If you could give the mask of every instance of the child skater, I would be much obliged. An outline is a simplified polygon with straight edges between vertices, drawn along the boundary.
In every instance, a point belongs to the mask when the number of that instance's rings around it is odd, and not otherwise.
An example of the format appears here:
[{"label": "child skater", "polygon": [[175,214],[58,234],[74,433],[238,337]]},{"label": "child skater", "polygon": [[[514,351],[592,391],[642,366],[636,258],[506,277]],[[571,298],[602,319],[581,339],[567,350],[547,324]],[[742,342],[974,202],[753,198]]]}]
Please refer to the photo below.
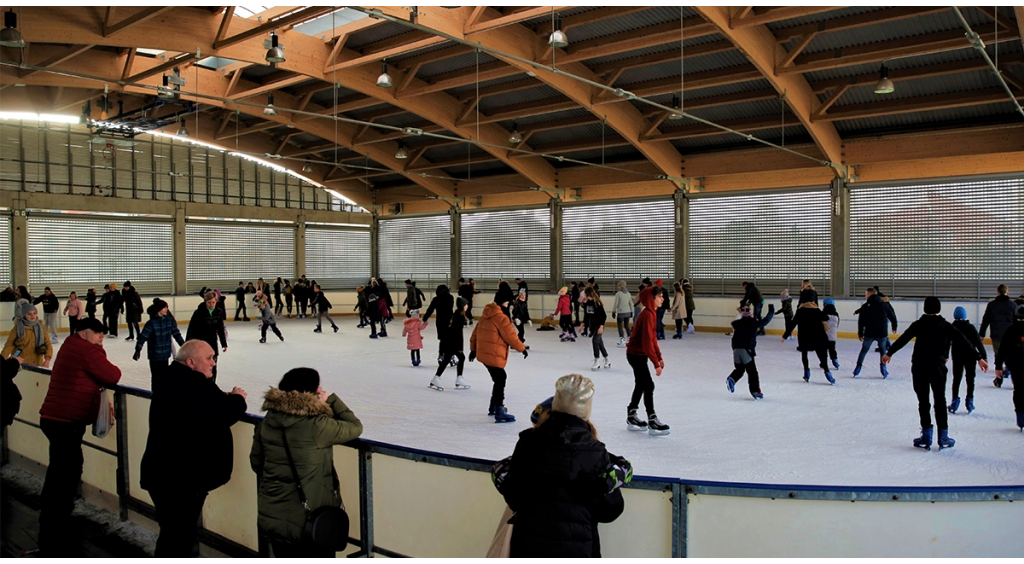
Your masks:
[{"label": "child skater", "polygon": [[[941,303],[937,297],[931,296],[924,300],[924,315],[912,323],[880,359],[882,364],[888,364],[892,356],[916,337],[911,364],[913,387],[917,396],[922,435],[912,442],[915,447],[930,450],[933,437],[933,430],[930,412],[931,408],[929,393],[934,394],[935,418],[939,431],[938,445],[940,449],[953,447],[956,441],[949,437],[945,401],[945,390],[947,371],[946,363],[949,355],[950,344],[958,342],[966,351],[974,348],[967,338],[940,315]],[[987,373],[988,363],[976,350],[969,358],[977,363]]]},{"label": "child skater", "polygon": [[818,356],[820,366],[830,384],[834,384],[835,380],[830,371],[827,362],[828,337],[825,328],[825,324],[828,320],[828,316],[820,310],[812,298],[808,290],[802,290],[801,295],[801,303],[792,321],[787,323],[786,332],[782,338],[782,342],[792,335],[794,328],[798,329],[798,347],[801,353],[804,370],[804,381],[809,383],[810,373],[808,358],[808,352],[813,352]]},{"label": "child skater", "polygon": [[672,339],[682,339],[683,319],[686,315],[685,296],[681,286],[678,282],[673,285],[674,292],[671,313],[675,326],[675,333]]},{"label": "child skater", "polygon": [[784,289],[781,294],[781,311],[784,317],[785,322],[788,326],[791,322],[794,316],[794,312],[792,304],[792,300],[788,289]]},{"label": "child skater", "polygon": [[494,416],[495,423],[515,422],[515,417],[507,412],[504,402],[504,394],[507,378],[505,367],[507,363],[509,347],[523,354],[524,359],[528,357],[528,349],[517,337],[511,322],[502,309],[507,308],[513,297],[510,289],[499,289],[493,301],[485,306],[470,339],[470,363],[478,357],[487,370],[493,382],[489,414]]},{"label": "child skater", "polygon": [[[651,435],[669,435],[669,426],[660,422],[655,412],[653,394],[655,388],[648,364],[649,359],[655,366],[655,375],[661,377],[665,364],[657,342],[656,319],[656,311],[662,305],[664,298],[660,287],[649,285],[638,294],[638,301],[645,307],[638,315],[627,345],[627,360],[633,369],[635,384],[630,403],[627,407],[627,429],[634,431],[648,430]],[[647,414],[647,422],[637,418],[637,412],[642,396]]]},{"label": "child skater", "polygon": [[285,278],[284,283],[284,295],[286,304],[287,312],[287,319],[292,317],[293,304],[293,300],[292,287],[289,280]]},{"label": "child skater", "polygon": [[320,285],[313,283],[314,293],[311,302],[317,314],[317,326],[314,332],[318,333],[322,333],[322,318],[326,316],[331,325],[336,334],[339,329],[329,314],[329,311],[333,306],[328,300],[322,291]]},{"label": "child skater", "polygon": [[527,288],[519,288],[517,297],[512,307],[511,315],[518,332],[519,340],[525,343],[525,327],[530,321],[527,304]]},{"label": "child skater", "polygon": [[583,319],[578,324],[580,328],[579,335],[582,337],[590,336],[589,329],[593,312],[593,304],[589,303],[589,299],[586,290],[591,288],[591,285],[583,286],[577,299],[580,308],[583,312]]},{"label": "child skater", "polygon": [[[594,361],[591,369],[594,371],[601,369],[610,369],[611,365],[608,353],[604,345],[603,338],[603,332],[605,324],[607,320],[607,315],[602,302],[598,293],[593,287],[586,287],[585,292],[587,299],[586,305],[594,311],[590,315],[590,324],[589,331],[591,335],[594,357]],[[600,356],[603,356],[603,363],[601,363]]]},{"label": "child skater", "polygon": [[423,343],[421,333],[422,329],[427,328],[427,323],[419,318],[419,309],[411,309],[406,313],[410,316],[403,321],[403,331],[402,336],[407,336],[407,349],[410,351],[412,366],[419,366],[421,362],[420,351],[423,347]]},{"label": "child skater", "polygon": [[617,344],[618,348],[625,348],[626,339],[630,333],[630,321],[632,314],[632,298],[627,288],[627,284],[625,280],[620,280],[617,284],[617,291],[615,295],[614,309],[614,313],[616,317],[619,340]]},{"label": "child skater", "polygon": [[559,322],[562,332],[560,339],[563,342],[570,341],[575,342],[576,333],[572,323],[572,314],[570,302],[570,297],[568,294],[568,287],[562,287],[557,294],[559,296],[555,311],[552,313],[552,317],[559,317]]},{"label": "child skater", "polygon": [[381,331],[386,332],[380,310],[378,306],[378,302],[382,301],[372,287],[366,290],[366,297],[368,305],[367,310],[367,322],[371,328],[371,333],[369,338],[374,339],[378,339],[377,325],[378,321],[381,325]]},{"label": "child skater", "polygon": [[68,316],[69,324],[69,330],[72,335],[77,332],[77,323],[82,314],[83,309],[82,302],[78,300],[76,292],[70,292],[68,300],[63,311],[64,314]]},{"label": "child skater", "polygon": [[364,293],[365,287],[362,285],[356,288],[357,298],[357,303],[353,310],[354,311],[358,310],[360,319],[360,322],[357,328],[362,328],[369,324],[367,317],[367,311],[369,304],[368,305],[366,294]]},{"label": "child skater", "polygon": [[734,363],[734,371],[728,376],[726,381],[729,392],[734,393],[735,385],[743,376],[745,371],[748,375],[748,385],[750,393],[755,400],[764,398],[759,385],[759,376],[755,362],[756,352],[756,340],[759,330],[768,325],[774,315],[774,304],[769,304],[767,315],[759,321],[754,318],[753,306],[749,304],[737,308],[742,317],[732,322],[733,331],[732,340]]},{"label": "child skater", "polygon": [[837,331],[840,324],[840,319],[832,298],[825,298],[824,303],[823,313],[828,316],[828,328],[826,332],[828,339],[828,351],[833,367],[838,370],[840,367],[836,346],[837,338]]},{"label": "child skater", "polygon": [[439,391],[443,391],[440,380],[441,376],[453,360],[457,360],[457,374],[455,390],[465,390],[471,388],[462,377],[465,361],[463,331],[468,322],[466,315],[469,305],[469,301],[460,296],[456,301],[456,309],[448,326],[444,327],[439,324],[438,329],[440,337],[439,350],[439,365],[435,375],[429,384],[430,388]]},{"label": "child skater", "polygon": [[959,393],[961,381],[966,371],[966,408],[969,415],[975,409],[974,402],[974,385],[976,372],[974,360],[975,352],[979,353],[982,359],[987,359],[987,353],[977,330],[967,318],[966,309],[958,306],[954,311],[953,327],[965,336],[973,347],[965,348],[960,340],[953,342],[952,350],[953,370],[952,399],[948,407],[949,413],[955,414],[960,405],[960,397]]}]

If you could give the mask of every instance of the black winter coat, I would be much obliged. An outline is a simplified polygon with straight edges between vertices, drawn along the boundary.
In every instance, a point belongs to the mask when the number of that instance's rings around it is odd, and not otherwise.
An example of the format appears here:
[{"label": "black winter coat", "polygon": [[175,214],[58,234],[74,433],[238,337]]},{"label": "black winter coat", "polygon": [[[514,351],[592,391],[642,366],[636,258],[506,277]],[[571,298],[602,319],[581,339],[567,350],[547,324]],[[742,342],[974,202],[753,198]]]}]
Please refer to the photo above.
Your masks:
[{"label": "black winter coat", "polygon": [[4,359],[0,359],[2,378],[0,392],[0,419],[3,427],[11,425],[14,418],[20,410],[20,405],[22,397],[17,386],[13,381],[21,366],[19,362],[13,358],[8,358]]},{"label": "black winter coat", "polygon": [[106,314],[112,314],[124,311],[123,304],[123,299],[120,293],[116,291],[111,291],[103,294],[102,302],[103,306],[103,312]]},{"label": "black winter coat", "polygon": [[864,305],[859,309],[858,326],[858,338],[878,338],[883,339],[887,337],[890,321],[892,324],[894,333],[897,322],[893,308],[876,294],[869,297]]},{"label": "black winter coat", "polygon": [[592,335],[596,335],[599,327],[604,326],[607,320],[607,315],[603,305],[600,305],[595,302],[588,302],[587,305],[593,308],[593,310],[589,317],[590,317],[590,324],[588,328]]},{"label": "black winter coat", "polygon": [[[952,342],[957,342],[966,349],[974,349],[969,340],[950,323],[939,315],[932,315],[926,314],[911,324],[908,328],[888,350],[887,355],[892,356],[912,340],[916,338],[914,350],[912,357],[912,366],[917,367],[932,368],[940,366],[944,367],[949,357],[950,346]],[[976,351],[967,358],[972,362],[984,358]]]},{"label": "black winter coat", "polygon": [[440,328],[449,326],[453,313],[455,303],[454,298],[446,288],[434,297],[428,307],[423,317],[424,322],[428,320],[436,310],[437,317],[436,326],[438,327],[437,336],[440,341],[443,332]]},{"label": "black winter coat", "polygon": [[593,437],[587,422],[575,416],[559,412],[551,412],[549,419],[538,427],[521,431],[502,489],[503,497],[515,514],[510,553],[510,557],[601,557],[598,523],[612,522],[623,512],[624,504],[620,488],[608,494],[608,485],[604,474],[611,460],[604,444]]},{"label": "black winter coat", "polygon": [[[1024,365],[1024,321],[1017,320],[1006,332],[998,354],[995,359],[996,369],[1003,369],[1004,362],[1008,368],[1013,370],[1015,374],[1021,370]],[[1020,380],[1015,381],[1015,387]]]},{"label": "black winter coat", "polygon": [[216,306],[211,314],[207,308],[205,302],[201,302],[191,316],[186,335],[186,341],[194,339],[202,340],[208,343],[217,355],[219,350],[217,342],[219,338],[222,347],[227,347],[226,335],[224,325],[225,317],[224,312]]},{"label": "black winter coat", "polygon": [[822,311],[812,302],[806,302],[798,307],[794,318],[786,323],[786,332],[782,338],[788,338],[796,327],[798,333],[798,347],[800,351],[812,352],[821,349],[827,348],[829,342],[824,323],[828,321],[828,315]]},{"label": "black winter coat", "polygon": [[464,343],[463,329],[466,325],[466,321],[463,315],[452,315],[448,326],[442,326],[440,323],[440,315],[438,322],[438,332],[440,336],[439,351],[444,354],[452,354],[465,350]]},{"label": "black winter coat", "polygon": [[763,300],[761,292],[754,284],[748,283],[745,289],[745,293],[740,303],[741,306],[749,304],[752,305],[759,305]]},{"label": "black winter coat", "polygon": [[962,341],[958,340],[953,342],[952,351],[953,358],[958,361],[973,362],[977,354],[980,354],[982,359],[987,359],[987,353],[977,330],[970,321],[965,319],[953,321],[952,325],[965,336],[972,346],[968,347],[964,346]]},{"label": "black winter coat", "polygon": [[45,314],[56,313],[59,309],[59,299],[52,293],[48,296],[44,293],[35,298],[32,303],[36,305],[42,303],[44,312]]},{"label": "black winter coat", "polygon": [[93,292],[88,292],[85,301],[85,312],[88,314],[95,314],[96,310],[97,295]]},{"label": "black winter coat", "polygon": [[122,289],[122,297],[125,309],[126,321],[130,321],[141,322],[141,317],[144,307],[140,296],[135,288]]},{"label": "black winter coat", "polygon": [[985,338],[988,327],[991,327],[991,337],[995,340],[1001,340],[1005,332],[1014,322],[1015,314],[1017,306],[1008,296],[1000,295],[988,304],[982,319],[980,330],[980,337]]},{"label": "black winter coat", "polygon": [[141,464],[140,479],[141,487],[149,491],[164,489],[188,492],[209,492],[228,482],[231,476],[233,464],[233,441],[230,427],[245,414],[246,402],[242,396],[223,392],[211,379],[179,362],[172,362],[164,373],[155,377],[149,415],[149,435]]},{"label": "black winter coat", "polygon": [[768,314],[759,321],[751,317],[743,317],[732,322],[733,332],[731,343],[733,349],[742,349],[747,351],[752,357],[756,356],[756,339],[759,330],[765,327],[770,323],[774,316],[773,303],[769,308]]}]

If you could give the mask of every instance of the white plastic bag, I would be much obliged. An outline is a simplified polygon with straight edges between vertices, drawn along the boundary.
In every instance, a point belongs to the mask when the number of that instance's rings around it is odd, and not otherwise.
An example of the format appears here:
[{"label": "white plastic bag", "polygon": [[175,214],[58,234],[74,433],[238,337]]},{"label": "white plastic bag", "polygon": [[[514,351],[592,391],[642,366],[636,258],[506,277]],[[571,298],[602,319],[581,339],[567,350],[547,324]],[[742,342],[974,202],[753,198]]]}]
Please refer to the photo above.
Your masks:
[{"label": "white plastic bag", "polygon": [[114,408],[106,389],[102,388],[99,391],[99,408],[97,418],[92,428],[92,434],[98,438],[105,438],[114,425],[115,421],[115,415]]}]

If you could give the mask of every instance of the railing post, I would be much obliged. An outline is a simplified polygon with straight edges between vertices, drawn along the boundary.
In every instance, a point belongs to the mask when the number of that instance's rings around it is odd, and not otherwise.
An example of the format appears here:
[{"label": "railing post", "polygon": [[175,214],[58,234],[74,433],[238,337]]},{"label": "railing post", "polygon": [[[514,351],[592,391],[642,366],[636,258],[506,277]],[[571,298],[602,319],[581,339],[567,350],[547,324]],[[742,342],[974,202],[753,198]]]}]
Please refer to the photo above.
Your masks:
[{"label": "railing post", "polygon": [[372,454],[369,450],[361,448],[359,454],[360,508],[360,538],[362,551],[367,558],[373,558],[373,490],[372,467]]},{"label": "railing post", "polygon": [[687,519],[687,490],[685,484],[675,483],[672,486],[672,552],[672,558],[687,558],[687,532],[688,528]]},{"label": "railing post", "polygon": [[127,408],[126,394],[121,390],[115,388],[114,392],[115,421],[117,457],[117,464],[116,479],[120,521],[128,521],[128,504],[130,496],[129,465],[128,449]]}]

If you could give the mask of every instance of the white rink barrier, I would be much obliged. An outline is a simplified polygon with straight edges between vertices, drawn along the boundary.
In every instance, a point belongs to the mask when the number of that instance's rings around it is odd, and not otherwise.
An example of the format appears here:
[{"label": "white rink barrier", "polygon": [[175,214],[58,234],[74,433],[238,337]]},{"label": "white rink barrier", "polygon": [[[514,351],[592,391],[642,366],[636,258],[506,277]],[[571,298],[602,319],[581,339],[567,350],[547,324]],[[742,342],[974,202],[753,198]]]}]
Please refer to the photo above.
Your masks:
[{"label": "white rink barrier", "polygon": [[[1024,553],[1024,539],[1017,526],[1024,521],[1024,485],[965,487],[864,487],[775,485],[689,481],[684,479],[638,476],[624,489],[625,511],[614,523],[599,525],[604,557],[1018,557]],[[351,523],[349,548],[338,556],[484,557],[506,504],[493,487],[489,473],[493,462],[358,439],[335,449],[335,462]],[[139,487],[139,469],[148,434],[149,391],[117,386],[115,390],[116,431],[101,441],[86,433],[83,493],[88,500],[150,528],[155,514],[148,494]],[[251,557],[268,555],[267,544],[256,528],[256,481],[248,459],[258,415],[248,415],[232,428],[234,440],[234,470],[229,483],[211,493],[204,507],[200,539],[207,545],[229,556]],[[38,412],[49,384],[49,369],[23,368],[15,380],[24,396],[19,415],[7,433],[5,458],[40,475],[46,471],[48,443],[38,427]]]}]

